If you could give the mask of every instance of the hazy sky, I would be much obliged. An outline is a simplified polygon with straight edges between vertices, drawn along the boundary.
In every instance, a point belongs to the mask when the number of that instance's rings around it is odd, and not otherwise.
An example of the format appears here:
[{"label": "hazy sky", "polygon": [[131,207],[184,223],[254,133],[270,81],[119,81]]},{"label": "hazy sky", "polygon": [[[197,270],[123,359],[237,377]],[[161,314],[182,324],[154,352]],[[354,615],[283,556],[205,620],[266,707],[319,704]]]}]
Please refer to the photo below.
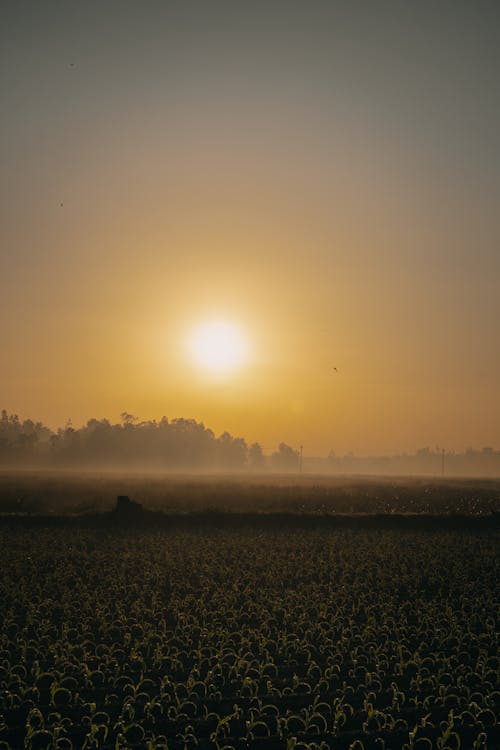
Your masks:
[{"label": "hazy sky", "polygon": [[[143,418],[184,416],[274,448],[279,440],[304,445],[305,454],[396,452],[436,444],[451,449],[500,444],[500,91],[500,6],[496,0],[338,1],[86,0],[3,0],[0,6],[0,300],[0,407],[55,425],[105,416],[115,420],[124,409]],[[214,377],[191,361],[186,348],[192,327],[214,318],[239,325],[252,352],[246,366],[225,377]]]}]

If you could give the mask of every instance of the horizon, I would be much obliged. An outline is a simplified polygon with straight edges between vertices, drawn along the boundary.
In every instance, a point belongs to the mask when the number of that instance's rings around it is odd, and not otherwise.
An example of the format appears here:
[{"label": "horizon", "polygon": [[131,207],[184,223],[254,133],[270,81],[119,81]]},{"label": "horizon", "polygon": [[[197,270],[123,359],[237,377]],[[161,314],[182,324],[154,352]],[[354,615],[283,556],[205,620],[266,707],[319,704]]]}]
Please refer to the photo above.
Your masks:
[{"label": "horizon", "polygon": [[0,30],[1,177],[0,182],[0,294],[3,300],[0,393],[8,409],[50,425],[83,424],[95,413],[117,415],[126,407],[148,420],[159,414],[178,414],[274,450],[281,440],[313,456],[354,453],[361,456],[395,455],[437,445],[449,452],[500,445],[499,337],[500,225],[500,100],[496,94],[500,55],[500,8],[489,1],[355,4],[285,2],[240,4],[113,0],[78,3],[28,0],[2,7]]},{"label": "horizon", "polygon": [[[288,445],[284,440],[273,446],[263,445],[258,441],[251,444],[243,435],[233,435],[226,431],[218,434],[202,421],[180,417],[145,420],[123,411],[118,422],[105,418],[91,418],[79,426],[68,420],[64,426],[51,427],[36,419],[23,418],[2,408],[0,423],[0,471],[33,470],[123,473],[125,453],[127,470],[131,474],[157,474],[194,476],[222,476],[227,473],[236,476],[277,476],[281,474],[308,477],[320,476],[431,477],[451,480],[455,477],[495,478],[500,476],[500,450],[494,446],[468,446],[457,452],[438,446],[421,446],[410,451],[387,454],[357,454],[351,451],[339,453],[332,448],[327,454],[309,454],[306,446]],[[207,454],[204,448],[197,458],[172,463],[178,426],[193,424],[195,430],[185,433],[188,439],[198,441],[199,427],[213,445]],[[133,442],[127,447],[116,441],[116,428],[129,435],[153,429],[156,434],[155,442],[147,439],[151,456],[144,455],[139,445]],[[221,450],[228,439],[228,445],[238,446],[237,456],[212,453],[219,443]],[[163,444],[159,431],[167,429],[175,442]],[[67,455],[67,448],[71,446],[73,434],[80,435],[76,454],[73,447]],[[99,433],[98,454],[93,453],[92,440]],[[107,443],[102,428],[112,430],[107,435]],[[257,460],[252,453],[257,448]]]}]

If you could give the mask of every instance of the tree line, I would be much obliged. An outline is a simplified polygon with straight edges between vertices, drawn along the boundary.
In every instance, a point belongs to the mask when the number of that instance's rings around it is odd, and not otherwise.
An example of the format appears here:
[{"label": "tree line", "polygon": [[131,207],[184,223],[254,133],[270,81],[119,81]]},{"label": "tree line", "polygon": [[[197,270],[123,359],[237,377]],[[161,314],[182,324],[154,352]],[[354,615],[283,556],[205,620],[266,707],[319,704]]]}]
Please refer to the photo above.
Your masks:
[{"label": "tree line", "polygon": [[242,437],[234,437],[227,431],[216,437],[213,431],[194,419],[177,418],[170,420],[163,416],[160,420],[140,421],[127,411],[122,413],[120,422],[112,423],[107,419],[90,419],[83,427],[75,428],[69,420],[65,427],[53,431],[42,423],[27,419],[22,422],[17,414],[9,414],[4,408],[0,415],[0,463],[4,465],[56,466],[63,467],[83,466],[156,467],[195,470],[263,470],[270,467],[277,471],[292,471],[298,469],[299,453],[283,442],[270,457],[265,457],[261,445],[256,442],[249,445]]},{"label": "tree line", "polygon": [[[227,431],[218,436],[201,422],[183,418],[140,421],[130,413],[124,411],[119,422],[113,423],[106,419],[90,419],[83,427],[75,428],[69,421],[64,428],[52,430],[42,423],[27,419],[23,421],[15,414],[9,414],[5,409],[0,412],[0,466],[67,467],[154,468],[193,471],[207,470],[300,472],[302,464],[298,451],[282,441],[272,455],[265,455],[260,444],[256,442],[249,444],[241,437],[234,437]],[[358,456],[351,454],[337,455],[331,451],[328,456],[304,457],[303,471],[310,474],[430,475],[437,476],[500,476],[500,451],[487,447],[477,450],[471,448],[459,453],[425,447],[414,452],[387,456]]]}]

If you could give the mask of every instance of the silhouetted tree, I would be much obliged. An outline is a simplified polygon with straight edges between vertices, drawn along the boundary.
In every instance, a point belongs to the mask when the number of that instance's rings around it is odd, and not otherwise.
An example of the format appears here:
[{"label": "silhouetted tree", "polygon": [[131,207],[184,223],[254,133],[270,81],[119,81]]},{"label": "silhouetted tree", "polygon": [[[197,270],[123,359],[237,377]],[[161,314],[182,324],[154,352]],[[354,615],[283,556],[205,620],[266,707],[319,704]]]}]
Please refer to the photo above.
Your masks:
[{"label": "silhouetted tree", "polygon": [[295,450],[284,442],[281,442],[278,447],[278,451],[272,454],[272,465],[275,470],[280,471],[294,471],[298,470],[299,464],[299,452]]},{"label": "silhouetted tree", "polygon": [[249,466],[252,470],[257,471],[262,470],[265,465],[265,461],[263,453],[262,448],[259,443],[255,442],[250,447],[248,451],[248,460]]},{"label": "silhouetted tree", "polygon": [[223,467],[231,469],[242,469],[246,466],[248,449],[245,441],[241,438],[233,438],[228,432],[224,432],[217,440],[218,456],[218,464]]},{"label": "silhouetted tree", "polygon": [[120,414],[120,416],[124,425],[132,425],[137,421],[137,417],[136,417],[132,414],[125,411]]}]

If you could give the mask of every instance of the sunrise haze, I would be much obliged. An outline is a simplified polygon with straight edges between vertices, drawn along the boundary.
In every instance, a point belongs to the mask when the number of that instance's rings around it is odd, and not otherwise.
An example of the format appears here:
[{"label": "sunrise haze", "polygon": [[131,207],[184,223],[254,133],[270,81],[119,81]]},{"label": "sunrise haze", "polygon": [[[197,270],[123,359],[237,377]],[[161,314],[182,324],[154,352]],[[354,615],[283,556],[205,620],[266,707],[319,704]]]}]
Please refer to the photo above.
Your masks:
[{"label": "sunrise haze", "polygon": [[[200,420],[217,433],[227,430],[272,451],[281,440],[317,456],[336,451],[378,455],[438,445],[450,450],[500,445],[499,243],[500,11],[495,2],[171,2],[61,2],[4,2],[0,12],[1,255],[0,259],[1,339],[0,406],[54,427],[95,417],[117,418],[125,410],[143,419],[185,417]],[[198,337],[212,341],[208,354]]]}]

